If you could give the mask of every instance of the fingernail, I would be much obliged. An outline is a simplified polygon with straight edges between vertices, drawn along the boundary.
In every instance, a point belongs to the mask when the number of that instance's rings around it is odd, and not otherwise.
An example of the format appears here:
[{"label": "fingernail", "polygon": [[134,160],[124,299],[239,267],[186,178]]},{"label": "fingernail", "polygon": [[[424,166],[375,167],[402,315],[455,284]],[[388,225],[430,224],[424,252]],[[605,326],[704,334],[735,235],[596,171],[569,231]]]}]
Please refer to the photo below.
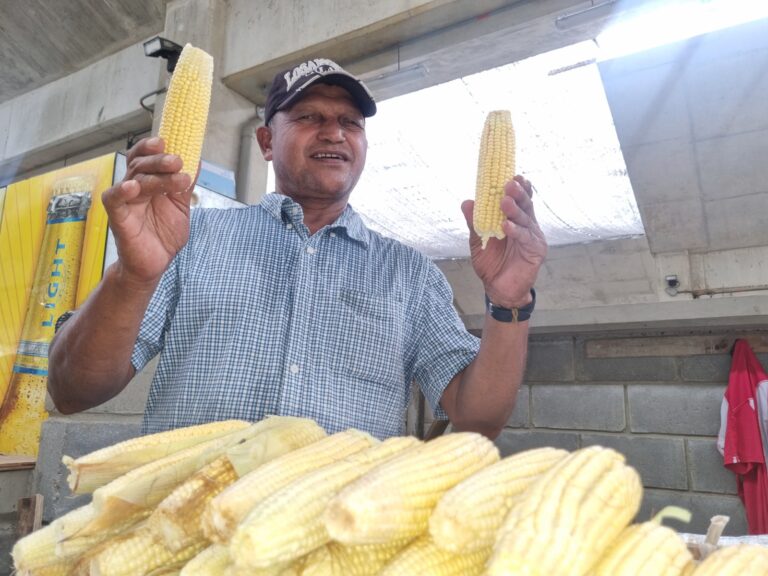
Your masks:
[{"label": "fingernail", "polygon": [[158,146],[160,143],[160,139],[157,137],[152,137],[148,140],[147,144],[153,147],[154,147]]}]

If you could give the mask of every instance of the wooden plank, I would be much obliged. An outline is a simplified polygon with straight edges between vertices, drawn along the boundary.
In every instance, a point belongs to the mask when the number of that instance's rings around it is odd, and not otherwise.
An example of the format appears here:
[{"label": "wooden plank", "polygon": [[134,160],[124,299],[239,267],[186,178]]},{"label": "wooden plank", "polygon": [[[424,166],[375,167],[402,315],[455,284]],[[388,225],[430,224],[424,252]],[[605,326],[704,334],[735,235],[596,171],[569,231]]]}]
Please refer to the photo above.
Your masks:
[{"label": "wooden plank", "polygon": [[24,456],[6,455],[0,454],[0,471],[7,470],[18,470],[33,469],[36,464],[36,457]]},{"label": "wooden plank", "polygon": [[23,537],[38,529],[42,526],[43,504],[43,497],[40,493],[27,498],[21,498],[18,502],[18,511],[17,534],[19,538]]},{"label": "wooden plank", "polygon": [[616,338],[594,339],[586,341],[586,358],[652,357],[669,357],[716,354],[728,354],[737,339],[747,339],[755,353],[768,353],[768,334],[762,333],[750,333],[748,334],[692,336],[664,336],[637,338]]}]

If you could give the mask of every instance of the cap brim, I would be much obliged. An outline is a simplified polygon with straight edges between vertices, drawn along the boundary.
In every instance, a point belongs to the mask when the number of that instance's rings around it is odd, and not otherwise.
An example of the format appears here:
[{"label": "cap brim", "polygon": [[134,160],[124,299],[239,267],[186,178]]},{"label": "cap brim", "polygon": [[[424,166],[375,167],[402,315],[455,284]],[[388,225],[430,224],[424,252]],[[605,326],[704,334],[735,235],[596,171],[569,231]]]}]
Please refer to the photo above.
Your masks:
[{"label": "cap brim", "polygon": [[286,109],[306,95],[306,92],[312,85],[320,83],[340,86],[349,92],[364,117],[370,117],[376,114],[377,109],[375,101],[372,95],[366,87],[355,77],[344,72],[334,71],[321,74],[316,74],[311,78],[307,80],[275,110],[277,111]]}]

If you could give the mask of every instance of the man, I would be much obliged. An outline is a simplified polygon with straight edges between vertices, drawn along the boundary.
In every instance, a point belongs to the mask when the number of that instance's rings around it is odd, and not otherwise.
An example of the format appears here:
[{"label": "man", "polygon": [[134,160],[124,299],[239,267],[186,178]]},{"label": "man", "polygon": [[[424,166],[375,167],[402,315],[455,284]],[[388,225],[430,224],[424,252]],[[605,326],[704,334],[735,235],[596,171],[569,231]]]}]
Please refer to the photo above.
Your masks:
[{"label": "man", "polygon": [[[367,147],[365,120],[376,112],[376,104],[364,84],[331,61],[317,58],[276,75],[257,136],[264,159],[273,162],[277,193],[267,195],[259,205],[237,210],[189,210],[192,183],[175,156],[164,154],[160,138],[143,139],[129,151],[126,178],[103,195],[119,255],[86,303],[61,328],[50,348],[49,391],[60,412],[70,413],[92,407],[116,395],[155,354],[161,353],[145,412],[143,431],[148,432],[224,418],[259,419],[272,412],[316,418],[329,432],[355,426],[382,438],[402,433],[410,383],[416,381],[439,417],[447,416],[458,430],[474,430],[495,438],[511,414],[524,369],[533,284],[547,247],[534,215],[529,183],[519,177],[507,184],[502,208],[507,216],[505,241],[492,239],[484,251],[472,229],[472,200],[461,205],[470,230],[472,262],[490,300],[481,342],[466,332],[453,308],[451,289],[435,265],[420,253],[368,230],[347,202],[364,166]],[[522,310],[516,322],[509,310]]]}]

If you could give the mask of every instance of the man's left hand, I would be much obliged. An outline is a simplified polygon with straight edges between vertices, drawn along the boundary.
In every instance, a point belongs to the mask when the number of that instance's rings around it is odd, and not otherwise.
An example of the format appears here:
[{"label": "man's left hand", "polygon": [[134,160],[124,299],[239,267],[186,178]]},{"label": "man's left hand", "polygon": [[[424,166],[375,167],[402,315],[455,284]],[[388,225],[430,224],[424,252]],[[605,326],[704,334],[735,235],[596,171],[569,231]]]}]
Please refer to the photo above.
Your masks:
[{"label": "man's left hand", "polygon": [[473,213],[474,201],[470,200],[464,201],[461,207],[470,231],[470,251],[474,270],[483,283],[488,296],[494,304],[507,308],[522,307],[531,301],[530,292],[547,251],[547,242],[536,220],[532,199],[532,187],[530,182],[519,175],[505,184],[505,195],[501,202],[501,209],[507,217],[502,226],[507,238],[502,239],[490,238],[485,249],[481,248],[481,239],[473,230]]}]

